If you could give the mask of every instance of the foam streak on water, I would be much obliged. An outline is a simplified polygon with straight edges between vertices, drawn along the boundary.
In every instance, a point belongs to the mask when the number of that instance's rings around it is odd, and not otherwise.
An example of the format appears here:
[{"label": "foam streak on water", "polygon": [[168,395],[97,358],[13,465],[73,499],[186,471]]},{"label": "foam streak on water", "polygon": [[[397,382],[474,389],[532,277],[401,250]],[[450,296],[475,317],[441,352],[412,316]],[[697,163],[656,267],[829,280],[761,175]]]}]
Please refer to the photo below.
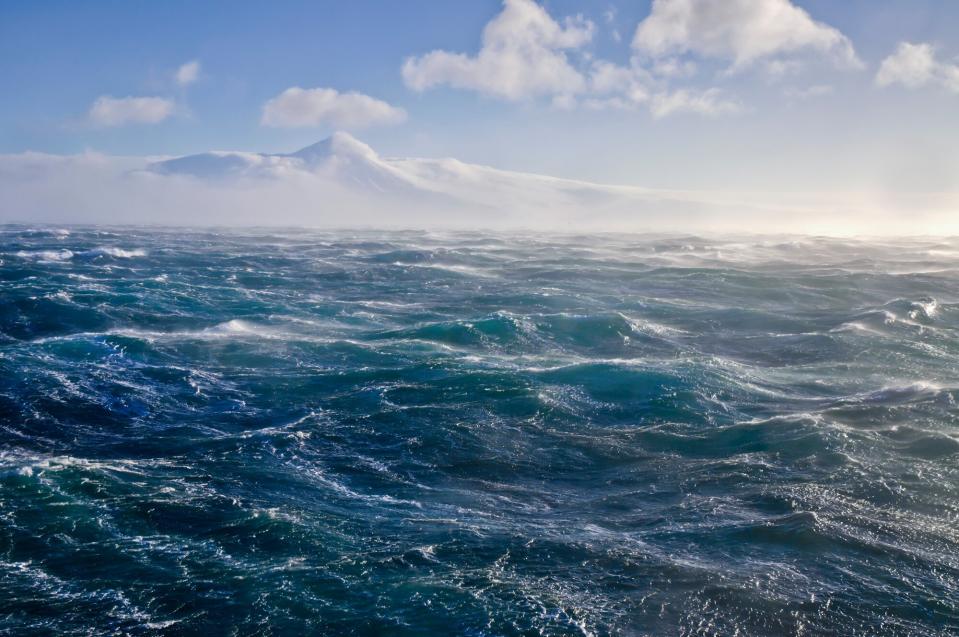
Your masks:
[{"label": "foam streak on water", "polygon": [[959,240],[875,242],[809,238],[739,238],[320,232],[216,232],[102,228],[45,229],[7,226],[0,231],[0,631],[16,634],[223,634],[425,635],[944,635],[959,628]]}]

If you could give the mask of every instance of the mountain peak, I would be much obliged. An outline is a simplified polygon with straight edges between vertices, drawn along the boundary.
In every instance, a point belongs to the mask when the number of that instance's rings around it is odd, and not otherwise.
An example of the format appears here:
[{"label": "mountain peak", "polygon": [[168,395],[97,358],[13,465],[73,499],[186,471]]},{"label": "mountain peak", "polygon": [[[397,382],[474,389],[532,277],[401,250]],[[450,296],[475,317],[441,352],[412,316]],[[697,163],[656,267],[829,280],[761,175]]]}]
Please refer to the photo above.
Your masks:
[{"label": "mountain peak", "polygon": [[337,131],[327,138],[290,154],[289,156],[307,160],[317,160],[331,157],[354,158],[370,160],[377,159],[378,155],[371,147],[357,139],[348,133],[341,131]]}]

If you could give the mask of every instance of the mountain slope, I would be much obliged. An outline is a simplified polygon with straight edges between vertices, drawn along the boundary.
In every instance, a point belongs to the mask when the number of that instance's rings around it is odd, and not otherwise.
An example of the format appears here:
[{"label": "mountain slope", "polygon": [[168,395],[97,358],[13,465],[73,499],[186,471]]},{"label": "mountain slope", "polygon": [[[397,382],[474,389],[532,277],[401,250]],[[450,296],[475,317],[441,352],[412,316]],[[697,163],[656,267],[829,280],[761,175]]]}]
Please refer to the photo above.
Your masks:
[{"label": "mountain slope", "polygon": [[382,160],[373,149],[346,133],[339,132],[326,139],[295,152],[283,154],[266,154],[231,151],[214,151],[155,162],[149,165],[148,170],[159,174],[188,176],[203,179],[224,179],[244,177],[275,178],[294,172],[304,172],[339,181],[343,186],[386,192],[413,190],[419,186],[401,171]]},{"label": "mountain slope", "polygon": [[508,200],[513,206],[590,205],[604,206],[624,200],[650,197],[653,192],[638,188],[610,186],[524,173],[511,172],[449,159],[383,158],[367,145],[346,133],[339,132],[326,139],[292,153],[266,154],[243,152],[215,151],[155,162],[148,166],[148,170],[157,174],[186,176],[204,180],[224,180],[240,178],[276,179],[298,173],[305,173],[330,181],[340,187],[370,195],[415,196],[435,198],[481,207],[498,207]]}]

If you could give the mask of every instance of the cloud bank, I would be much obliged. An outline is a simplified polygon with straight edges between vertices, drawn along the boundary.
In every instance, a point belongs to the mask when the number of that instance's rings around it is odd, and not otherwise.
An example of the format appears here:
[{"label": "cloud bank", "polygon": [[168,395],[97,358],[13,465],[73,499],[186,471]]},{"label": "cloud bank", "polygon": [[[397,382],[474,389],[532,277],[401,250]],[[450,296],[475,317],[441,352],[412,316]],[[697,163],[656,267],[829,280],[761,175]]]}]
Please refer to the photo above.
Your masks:
[{"label": "cloud bank", "polygon": [[914,196],[887,201],[853,195],[805,196],[801,195],[671,191],[608,185],[500,170],[449,159],[386,158],[344,132],[293,153],[212,152],[163,160],[90,154],[61,156],[34,153],[0,156],[0,223],[68,223],[265,226],[452,228],[527,228],[535,230],[613,230],[681,232],[794,232],[836,234],[939,234],[959,231],[959,221],[954,214],[959,198],[954,194]]}]

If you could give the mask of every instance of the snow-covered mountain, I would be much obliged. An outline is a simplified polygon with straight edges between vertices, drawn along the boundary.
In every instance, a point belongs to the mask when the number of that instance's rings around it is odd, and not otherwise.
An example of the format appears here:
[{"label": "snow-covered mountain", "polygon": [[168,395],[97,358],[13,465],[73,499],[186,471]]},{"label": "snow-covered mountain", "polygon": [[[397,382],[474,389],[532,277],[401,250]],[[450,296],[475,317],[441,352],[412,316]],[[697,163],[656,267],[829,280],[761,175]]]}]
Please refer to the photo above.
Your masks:
[{"label": "snow-covered mountain", "polygon": [[228,151],[214,151],[155,162],[149,165],[148,169],[159,174],[191,176],[202,179],[232,179],[248,177],[269,178],[281,178],[297,171],[338,180],[345,186],[383,192],[416,188],[403,172],[380,158],[372,148],[345,132],[337,132],[328,138],[292,153],[274,154]]},{"label": "snow-covered mountain", "polygon": [[559,217],[565,217],[564,211],[575,209],[581,214],[602,215],[615,211],[622,212],[631,206],[672,203],[687,208],[692,203],[689,195],[622,186],[611,186],[525,173],[513,172],[467,163],[454,159],[383,158],[368,145],[343,132],[338,132],[324,140],[292,153],[274,154],[216,151],[153,162],[146,169],[156,174],[182,176],[213,182],[246,179],[274,180],[309,175],[339,190],[345,190],[367,199],[382,199],[384,203],[415,202],[425,205],[441,205],[485,209],[499,216],[506,212],[550,210]]}]

